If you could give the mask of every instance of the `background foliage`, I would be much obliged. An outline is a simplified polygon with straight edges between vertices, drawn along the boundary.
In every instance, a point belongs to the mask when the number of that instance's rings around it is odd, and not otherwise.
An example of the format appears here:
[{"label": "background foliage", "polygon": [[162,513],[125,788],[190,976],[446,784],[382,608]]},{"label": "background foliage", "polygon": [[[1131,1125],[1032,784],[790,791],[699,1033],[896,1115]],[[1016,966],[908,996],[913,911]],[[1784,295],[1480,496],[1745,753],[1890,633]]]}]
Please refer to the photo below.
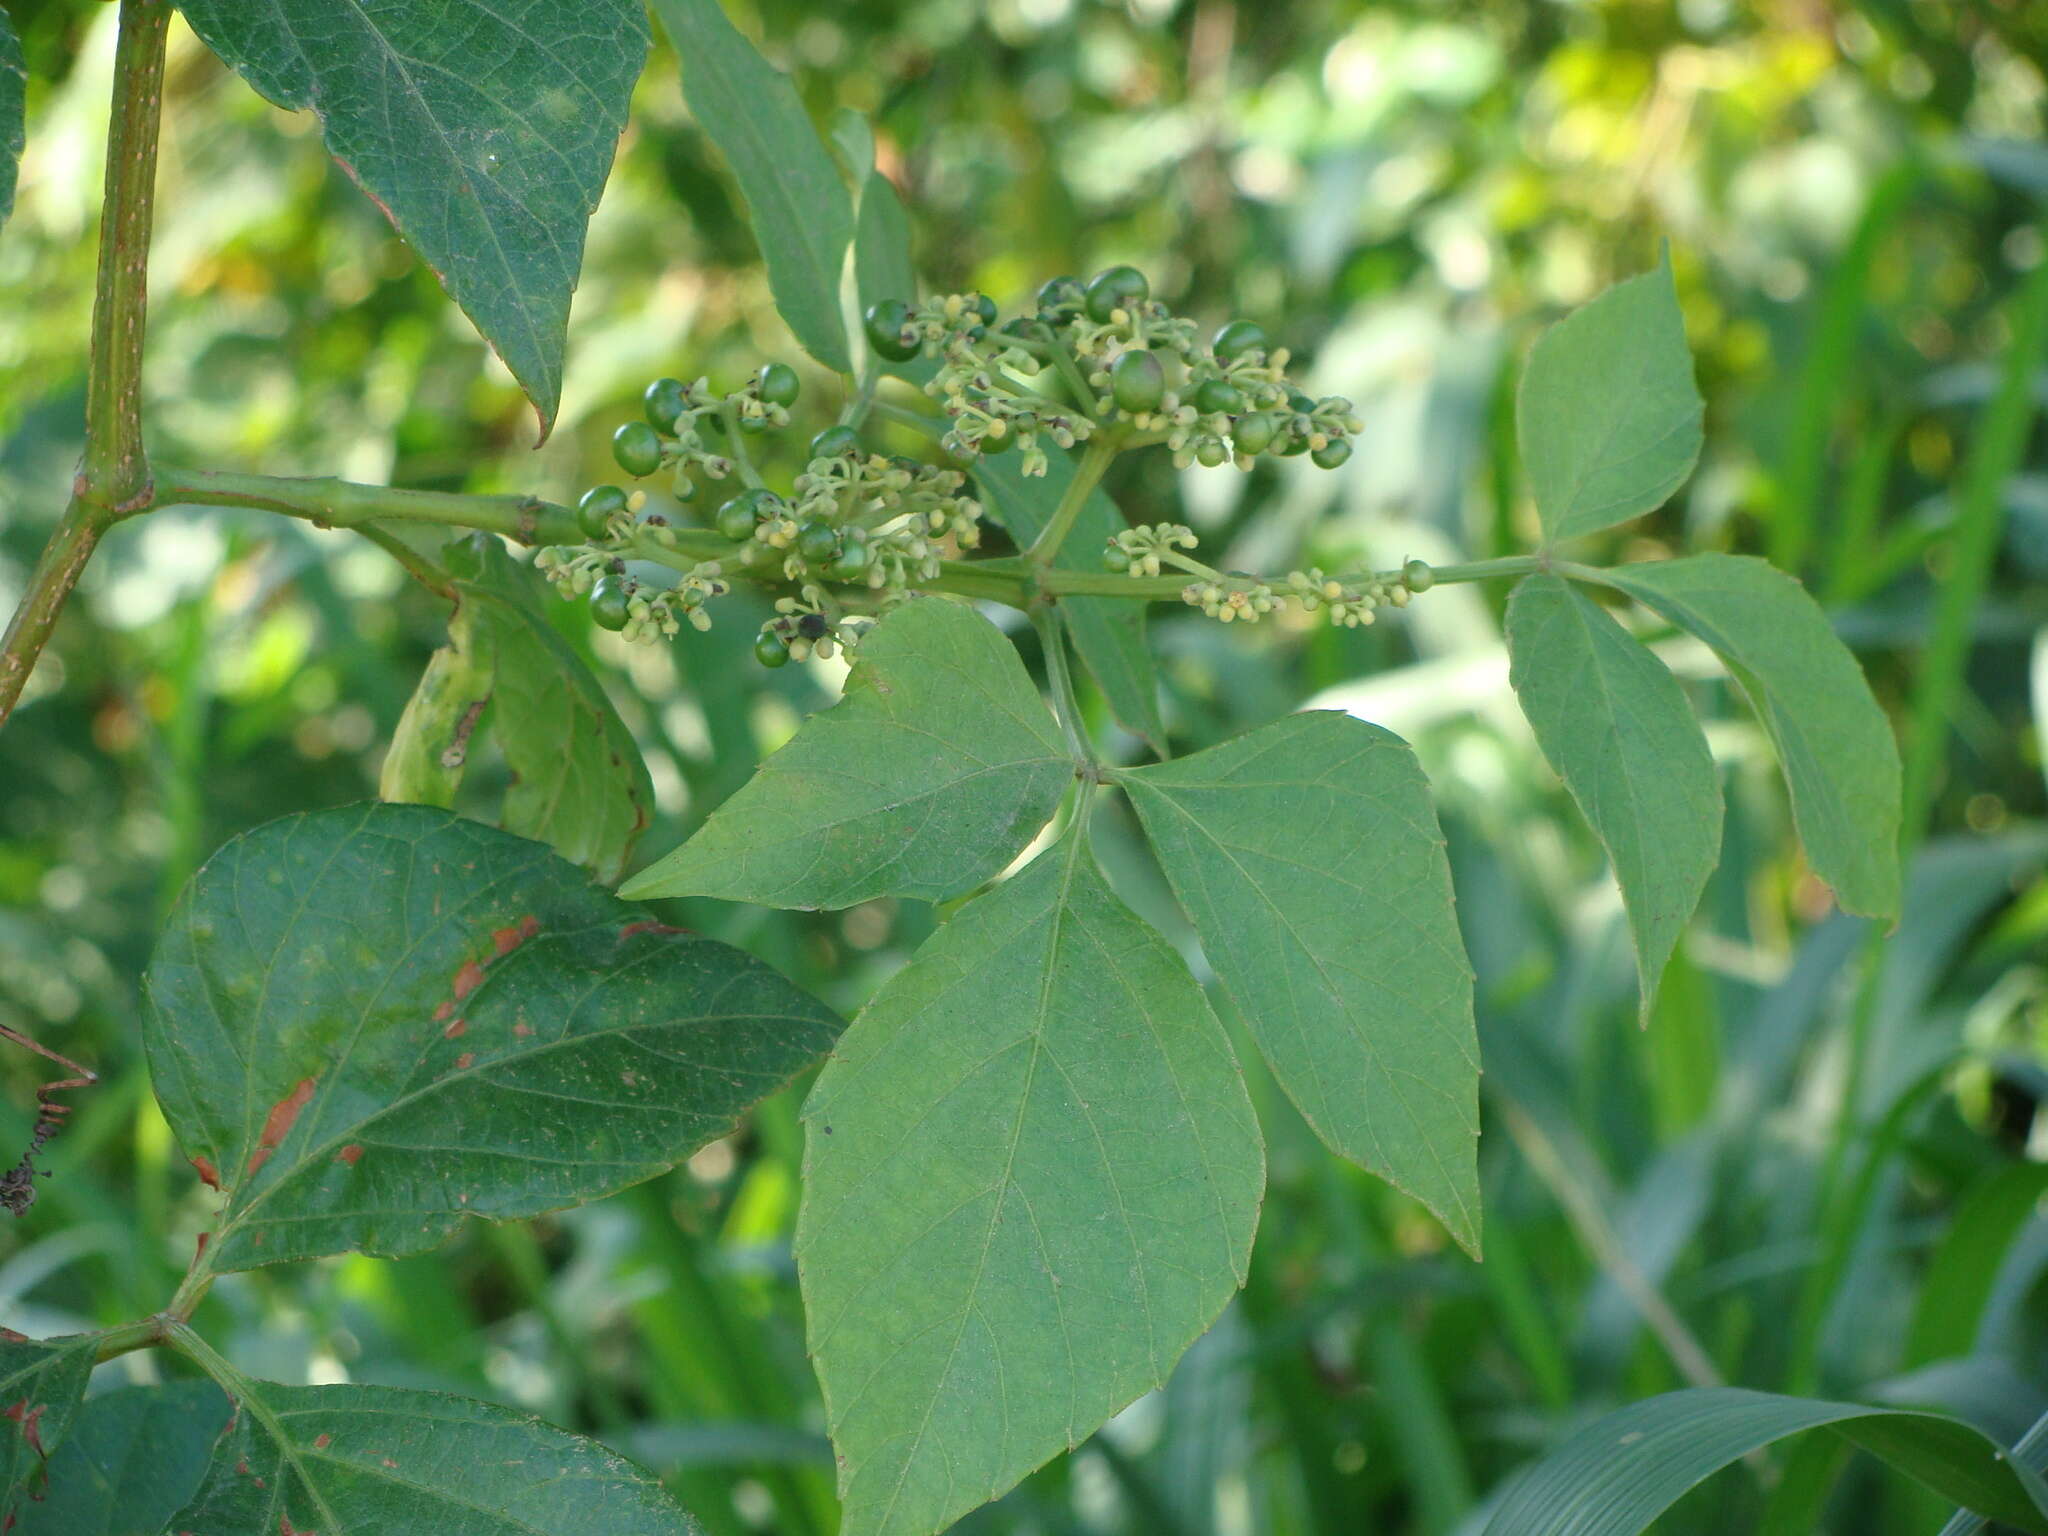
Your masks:
[{"label": "background foliage", "polygon": [[[1901,925],[1880,944],[1829,906],[1798,856],[1766,747],[1701,652],[1667,651],[1705,703],[1727,814],[1721,861],[1642,1032],[1622,912],[1597,851],[1512,706],[1500,615],[1477,588],[1455,588],[1376,628],[1227,631],[1162,607],[1152,632],[1168,663],[1167,731],[1187,753],[1316,697],[1415,741],[1445,819],[1480,997],[1488,1263],[1472,1265],[1417,1206],[1331,1158],[1255,1070],[1272,1180],[1247,1289],[1166,1386],[963,1530],[1205,1533],[1476,1529],[1513,1470],[1614,1404],[1702,1381],[1950,1407],[2012,1442],[2048,1405],[2048,1233],[2035,1111],[2047,1038],[2048,456],[1986,486],[2003,524],[1993,582],[1957,619],[1938,610],[1968,459],[2009,338],[2004,306],[2041,251],[2048,16],[2024,4],[1235,4],[1230,0],[929,0],[833,8],[772,0],[732,11],[798,79],[815,117],[862,109],[911,208],[926,283],[1014,297],[1048,274],[1132,259],[1179,308],[1252,317],[1310,358],[1311,387],[1357,399],[1368,427],[1339,473],[1178,474],[1153,454],[1111,487],[1132,517],[1185,516],[1246,567],[1511,554],[1534,520],[1513,464],[1512,369],[1536,327],[1671,248],[1708,412],[1702,472],[1607,553],[1636,559],[1696,547],[1771,555],[1824,598],[1888,706],[1944,733]],[[36,1335],[119,1321],[157,1305],[184,1266],[205,1205],[146,1088],[135,984],[172,895],[225,837],[282,813],[362,798],[445,616],[379,549],[265,517],[167,512],[114,535],[0,746],[0,1018],[102,1068],[31,1217],[0,1232],[0,1319]],[[556,433],[537,454],[532,409],[374,208],[329,163],[312,119],[267,107],[179,26],[173,33],[153,284],[152,446],[168,460],[564,498],[607,471],[606,439],[656,373],[739,381],[763,355],[794,357],[723,166],[683,109],[677,62],[660,39],[589,242]],[[802,1083],[673,1175],[558,1219],[467,1231],[445,1250],[394,1261],[357,1256],[223,1280],[202,1321],[238,1366],[283,1381],[444,1388],[532,1409],[626,1449],[661,1473],[714,1533],[830,1531],[832,1477],[798,1315],[791,1248]],[[83,0],[10,0],[30,66],[29,148],[0,266],[0,356],[0,595],[9,598],[58,510],[75,455],[113,14]],[[837,685],[831,668],[743,666],[748,623],[630,653],[559,605],[560,638],[598,660],[647,757],[656,813],[645,856],[678,843]],[[1812,1517],[1799,1502],[1848,1446],[1826,1434],[1706,1484],[1660,1530],[1932,1530],[1944,1505],[1864,1466]],[[672,919],[743,944],[849,1013],[931,929],[930,907],[883,901],[824,916],[672,902]],[[1096,838],[1118,886],[1147,918],[1185,935],[1161,875],[1105,815]],[[1969,641],[1960,685],[1913,698],[1938,620]],[[0,1146],[25,1140],[38,1062],[11,1055]],[[106,1368],[106,1389],[164,1364],[148,1354]]]}]

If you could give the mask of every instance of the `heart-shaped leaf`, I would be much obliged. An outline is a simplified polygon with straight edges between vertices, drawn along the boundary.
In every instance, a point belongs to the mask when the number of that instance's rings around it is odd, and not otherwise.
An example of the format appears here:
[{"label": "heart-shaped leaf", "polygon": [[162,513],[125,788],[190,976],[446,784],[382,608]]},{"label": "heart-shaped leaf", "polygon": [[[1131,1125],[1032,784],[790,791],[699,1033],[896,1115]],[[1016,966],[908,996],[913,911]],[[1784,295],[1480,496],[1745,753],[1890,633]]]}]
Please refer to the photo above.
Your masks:
[{"label": "heart-shaped leaf", "polygon": [[176,903],[146,977],[145,1043],[160,1101],[188,1156],[226,1198],[207,1256],[215,1268],[232,1269],[353,1249],[394,1256],[433,1246],[471,1214],[508,1220],[587,1201],[657,1174],[730,1128],[744,1109],[786,1082],[831,1042],[837,1019],[761,963],[730,947],[665,927],[599,888],[543,846],[427,807],[370,805],[284,818],[231,841],[202,868]]},{"label": "heart-shaped leaf", "polygon": [[359,1385],[292,1387],[241,1378],[234,1383],[237,1411],[199,1490],[171,1522],[171,1530],[207,1536],[354,1536],[376,1532],[479,1536],[700,1536],[700,1529],[650,1475],[595,1443],[509,1409],[440,1393]]},{"label": "heart-shaped leaf", "polygon": [[927,1536],[1000,1493],[1155,1384],[1215,1317],[1245,1275],[1264,1178],[1260,1134],[1229,1043],[1179,956],[1111,894],[1078,835],[959,911],[876,996],[844,1036],[807,1102],[804,1192],[796,1243],[810,1335],[839,1461],[844,1536]]},{"label": "heart-shaped leaf", "polygon": [[581,264],[585,227],[603,189],[649,40],[639,0],[440,0],[428,5],[336,3],[332,0],[181,0],[181,9],[199,36],[260,93],[282,107],[316,111],[330,151],[420,254],[533,400],[546,436],[559,404],[566,323]]},{"label": "heart-shaped leaf", "polygon": [[1000,872],[1049,820],[1076,769],[1059,733],[1008,640],[986,619],[954,601],[927,597],[895,610],[863,640],[840,703],[813,716],[688,842],[625,884],[621,893],[636,898],[695,895],[784,907],[839,908],[884,895],[939,900],[970,890]]},{"label": "heart-shaped leaf", "polygon": [[1479,1059],[1473,1012],[1472,975],[1454,913],[1449,866],[1426,780],[1408,745],[1387,731],[1339,713],[1313,712],[1293,716],[1191,756],[1118,775],[1220,980],[1251,1027],[1284,1090],[1331,1148],[1423,1200],[1468,1250],[1481,1244],[1477,1156]]},{"label": "heart-shaped leaf", "polygon": [[45,1493],[20,1508],[9,1536],[162,1536],[169,1522],[198,1489],[230,1412],[229,1401],[211,1380],[186,1380],[159,1386],[122,1388],[97,1394],[84,1404],[63,1444],[51,1456]]}]

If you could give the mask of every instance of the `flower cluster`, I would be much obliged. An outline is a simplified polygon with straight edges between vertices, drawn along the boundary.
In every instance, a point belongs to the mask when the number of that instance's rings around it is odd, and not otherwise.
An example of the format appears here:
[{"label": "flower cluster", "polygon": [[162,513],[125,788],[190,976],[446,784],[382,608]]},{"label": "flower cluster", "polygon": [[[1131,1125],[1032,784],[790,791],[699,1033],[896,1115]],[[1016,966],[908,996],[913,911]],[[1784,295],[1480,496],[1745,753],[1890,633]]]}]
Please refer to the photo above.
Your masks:
[{"label": "flower cluster", "polygon": [[1218,621],[1254,623],[1275,610],[1283,598],[1293,598],[1305,612],[1327,611],[1331,623],[1350,628],[1372,624],[1376,608],[1386,605],[1405,607],[1413,593],[1427,590],[1435,581],[1434,569],[1421,560],[1409,560],[1400,571],[1339,578],[1329,576],[1319,568],[1293,571],[1277,581],[1240,572],[1223,573],[1191,557],[1198,537],[1184,525],[1160,523],[1127,529],[1109,537],[1102,559],[1106,568],[1140,578],[1154,578],[1167,567],[1196,577],[1181,589],[1182,600]]}]

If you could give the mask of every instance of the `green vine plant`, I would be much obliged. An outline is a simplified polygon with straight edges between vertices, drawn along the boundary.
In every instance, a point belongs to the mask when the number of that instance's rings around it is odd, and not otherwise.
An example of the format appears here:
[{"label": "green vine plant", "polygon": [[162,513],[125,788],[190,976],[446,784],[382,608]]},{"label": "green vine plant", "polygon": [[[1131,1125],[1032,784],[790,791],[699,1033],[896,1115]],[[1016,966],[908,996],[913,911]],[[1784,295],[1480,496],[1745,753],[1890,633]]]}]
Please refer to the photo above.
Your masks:
[{"label": "green vine plant", "polygon": [[[1245,320],[1205,335],[1129,266],[1049,281],[1007,319],[988,294],[916,295],[906,214],[857,118],[820,140],[790,87],[706,0],[657,0],[694,110],[746,195],[780,313],[843,396],[789,485],[766,484],[750,445],[796,426],[808,393],[789,361],[770,361],[735,390],[663,377],[612,444],[623,478],[562,505],[155,465],[142,451],[139,355],[166,6],[123,0],[85,456],[69,508],[0,649],[0,712],[11,708],[79,570],[109,527],[169,504],[265,508],[376,538],[450,605],[449,629],[392,741],[379,802],[287,817],[228,842],[178,898],[146,974],[143,1043],[164,1116],[218,1206],[182,1286],[156,1315],[73,1338],[0,1340],[4,1509],[20,1531],[95,1528],[63,1455],[117,1429],[85,1396],[93,1364],[145,1347],[179,1353],[233,1403],[202,1470],[121,1527],[220,1536],[389,1531],[677,1533],[695,1526],[655,1479],[593,1442],[492,1405],[417,1390],[259,1381],[210,1347],[194,1319],[216,1276],[331,1254],[417,1254],[470,1220],[511,1221],[601,1198],[678,1164],[813,1065],[795,1253],[849,1536],[940,1532],[1162,1382],[1245,1280],[1265,1179],[1263,1140],[1230,1039],[1180,952],[1122,902],[1090,852],[1089,821],[1105,796],[1129,802],[1224,994],[1287,1094],[1330,1149],[1415,1197],[1476,1257],[1482,1246],[1474,989],[1428,782],[1406,742],[1345,713],[1302,712],[1187,757],[1170,756],[1142,615],[1162,601],[1250,625],[1288,606],[1357,627],[1454,583],[1507,581],[1512,684],[1540,744],[1609,853],[1635,942],[1643,1010],[1719,856],[1721,791],[1683,689],[1619,614],[1626,606],[1705,641],[1743,689],[1776,750],[1807,857],[1849,912],[1897,915],[1900,766],[1890,731],[1855,662],[1797,581],[1759,560],[1714,554],[1596,568],[1569,551],[1667,501],[1699,457],[1703,418],[1669,263],[1612,289],[1541,337],[1519,386],[1520,443],[1541,536],[1527,554],[1469,565],[1249,572],[1221,568],[1184,524],[1131,524],[1101,488],[1118,454],[1169,453],[1176,464],[1344,463],[1361,423],[1349,401],[1300,392],[1286,350]],[[327,138],[552,420],[574,264],[648,41],[638,0],[455,0],[339,16],[324,0],[185,0],[197,34],[273,102],[319,111]],[[633,642],[690,644],[746,582],[774,597],[753,648],[763,666],[846,655],[844,698],[814,716],[677,850],[624,880],[653,799],[630,733],[540,605],[547,583]],[[1672,1500],[1715,1466],[1779,1435],[1830,1422],[1981,1515],[2048,1530],[2041,1480],[1954,1421],[1720,1390],[1655,1400],[1655,1421],[1536,1470],[1493,1522],[1500,1533],[1637,1531],[1662,1507],[1599,1505],[1603,1476]],[[848,1023],[740,950],[667,926],[639,901],[680,896],[818,909],[895,896],[947,904],[938,930]],[[478,730],[495,732],[515,778],[492,826],[453,811]],[[1076,664],[1154,761],[1131,765],[1096,743],[1076,696]],[[1005,606],[1036,630],[1049,701],[990,612]],[[389,530],[421,522],[469,531],[431,561]],[[453,88],[462,78],[519,81],[516,98]],[[883,432],[921,434],[925,457],[884,452]],[[9,1204],[33,1198],[31,1160],[9,1182]]]}]

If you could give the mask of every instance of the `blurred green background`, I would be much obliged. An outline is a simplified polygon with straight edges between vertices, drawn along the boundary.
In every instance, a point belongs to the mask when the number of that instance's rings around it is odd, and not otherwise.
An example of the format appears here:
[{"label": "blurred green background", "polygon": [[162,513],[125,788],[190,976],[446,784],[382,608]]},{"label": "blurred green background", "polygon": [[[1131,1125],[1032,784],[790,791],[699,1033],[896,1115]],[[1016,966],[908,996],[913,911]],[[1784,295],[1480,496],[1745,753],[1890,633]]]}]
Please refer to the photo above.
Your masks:
[{"label": "blurred green background", "polygon": [[[1511,433],[1515,362],[1538,326],[1671,248],[1708,406],[1708,455],[1677,500],[1600,553],[1615,560],[1713,547],[1768,555],[1806,578],[1892,708],[1945,740],[1897,931],[1840,917],[1802,864],[1763,738],[1702,651],[1658,639],[1706,714],[1730,807],[1723,863],[1643,1032],[1618,897],[1512,703],[1494,589],[1445,588],[1373,630],[1223,627],[1156,609],[1176,750],[1192,750],[1313,700],[1354,709],[1415,741],[1438,791],[1478,981],[1486,1076],[1487,1264],[1466,1261],[1416,1206],[1325,1154],[1256,1067],[1272,1177],[1250,1285],[1167,1385],[960,1529],[994,1533],[1465,1533],[1516,1467],[1615,1403],[1702,1381],[1947,1405],[2011,1442],[2048,1406],[2048,1073],[2048,443],[1983,488],[2001,530],[1989,585],[1941,618],[1966,470],[2005,357],[2009,297],[2043,256],[2048,8],[2025,0],[1495,0],[1241,5],[1234,0],[881,0],[836,7],[758,0],[732,11],[797,78],[821,124],[841,105],[869,113],[913,214],[927,284],[1020,299],[1047,276],[1129,259],[1187,313],[1257,318],[1368,423],[1341,472],[1268,464],[1248,476],[1126,461],[1111,488],[1133,519],[1185,518],[1243,567],[1488,558],[1528,543]],[[111,536],[0,744],[0,1020],[99,1067],[29,1217],[0,1226],[0,1323],[37,1334],[120,1321],[162,1305],[210,1208],[151,1100],[138,1046],[136,982],[169,898],[224,837],[285,812],[361,798],[446,615],[375,546],[258,513],[160,512]],[[683,106],[673,57],[658,44],[587,250],[560,429],[543,449],[516,388],[299,116],[264,105],[177,24],[171,44],[148,369],[150,446],[167,463],[567,497],[610,472],[605,442],[657,373],[737,384],[764,358],[797,356],[771,307],[737,194]],[[470,1230],[439,1253],[397,1263],[354,1257],[224,1279],[200,1323],[239,1365],[279,1380],[429,1384],[518,1404],[607,1439],[663,1473],[715,1536],[832,1531],[832,1479],[788,1248],[800,1150],[793,1090],[668,1178],[531,1227]],[[61,504],[76,455],[113,12],[88,0],[8,0],[35,78],[21,196],[0,241],[0,597],[10,605]],[[755,668],[745,613],[663,648],[629,651],[559,604],[561,630],[593,659],[642,742],[662,811],[643,856],[671,847],[837,686],[834,667]],[[1710,1481],[1658,1530],[1931,1532],[1942,1507],[1823,1438]],[[915,903],[808,916],[700,904],[674,915],[759,952],[849,1013],[932,926]],[[1187,942],[1160,879],[1112,804],[1098,840],[1127,898]],[[0,1055],[0,1149],[24,1143],[44,1062]],[[1914,696],[1929,638],[1941,622],[1968,644],[1961,686]],[[838,384],[802,362],[810,426],[830,420]],[[106,1386],[180,1368],[139,1354],[102,1368]]]}]

